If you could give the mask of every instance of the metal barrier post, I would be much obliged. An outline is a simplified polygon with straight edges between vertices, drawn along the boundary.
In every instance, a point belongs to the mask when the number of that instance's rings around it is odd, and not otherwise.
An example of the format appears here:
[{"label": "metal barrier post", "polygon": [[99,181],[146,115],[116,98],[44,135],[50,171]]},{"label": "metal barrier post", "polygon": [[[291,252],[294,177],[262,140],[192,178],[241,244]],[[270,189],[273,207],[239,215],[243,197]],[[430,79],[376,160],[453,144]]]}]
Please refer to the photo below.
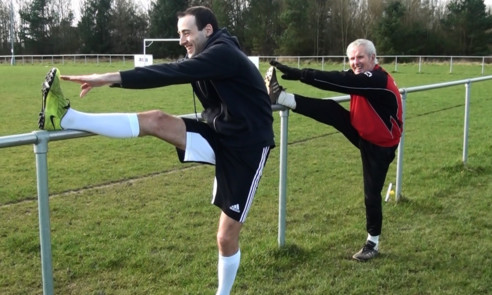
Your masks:
[{"label": "metal barrier post", "polygon": [[37,143],[34,144],[34,150],[36,157],[37,188],[38,194],[39,234],[40,232],[40,246],[42,269],[43,294],[48,295],[54,294],[53,282],[52,259],[51,246],[50,227],[49,204],[47,162],[47,156],[49,137],[49,133],[46,131],[37,131],[34,132],[38,139]]},{"label": "metal barrier post", "polygon": [[465,105],[464,124],[464,128],[463,151],[462,160],[464,165],[466,165],[467,161],[468,151],[468,140],[469,118],[469,107],[470,103],[471,87],[471,81],[468,81],[465,85]]},{"label": "metal barrier post", "polygon": [[[398,147],[397,158],[396,184],[395,191],[395,195],[396,201],[399,201],[401,196],[401,192],[403,167],[403,154],[404,144],[405,126],[403,126],[403,131],[401,135],[400,142]],[[402,121],[405,122],[406,105],[407,91],[403,88],[402,95]]]},{"label": "metal barrier post", "polygon": [[485,63],[485,57],[482,57],[482,62],[481,66],[482,66],[481,74],[484,75]]},{"label": "metal barrier post", "polygon": [[284,109],[279,112],[280,117],[281,121],[280,138],[280,160],[279,183],[279,216],[278,223],[279,221],[278,230],[278,243],[279,247],[284,246],[285,242],[286,216],[286,205],[287,201],[286,198],[287,176],[287,154],[288,132],[288,123],[289,109]]}]

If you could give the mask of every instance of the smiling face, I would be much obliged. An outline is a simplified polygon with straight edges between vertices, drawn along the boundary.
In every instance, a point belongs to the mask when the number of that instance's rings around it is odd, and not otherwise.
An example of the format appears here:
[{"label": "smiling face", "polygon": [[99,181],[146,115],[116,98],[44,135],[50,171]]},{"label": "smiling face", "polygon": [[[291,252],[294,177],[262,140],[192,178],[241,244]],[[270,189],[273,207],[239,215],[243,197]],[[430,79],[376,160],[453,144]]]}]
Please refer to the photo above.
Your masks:
[{"label": "smiling face", "polygon": [[188,57],[191,58],[195,56],[201,52],[204,48],[208,38],[213,32],[212,26],[208,24],[201,30],[198,30],[195,17],[194,15],[186,15],[179,18],[177,26],[178,28],[178,33],[180,37],[180,45],[186,48]]},{"label": "smiling face", "polygon": [[364,45],[359,45],[350,47],[347,51],[347,55],[349,59],[351,69],[353,70],[355,74],[360,74],[374,69],[376,62],[376,54],[368,54],[366,49]]}]

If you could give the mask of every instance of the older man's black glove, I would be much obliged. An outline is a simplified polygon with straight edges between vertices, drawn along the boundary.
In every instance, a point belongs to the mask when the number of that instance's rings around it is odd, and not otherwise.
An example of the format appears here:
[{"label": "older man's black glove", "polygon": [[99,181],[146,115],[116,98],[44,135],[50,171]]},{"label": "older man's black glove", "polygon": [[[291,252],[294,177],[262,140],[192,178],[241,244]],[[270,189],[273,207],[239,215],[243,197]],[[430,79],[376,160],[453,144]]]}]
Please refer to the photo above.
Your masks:
[{"label": "older man's black glove", "polygon": [[269,63],[283,73],[282,78],[286,80],[300,80],[302,76],[302,71],[299,69],[290,67],[282,64],[276,61],[273,60]]}]

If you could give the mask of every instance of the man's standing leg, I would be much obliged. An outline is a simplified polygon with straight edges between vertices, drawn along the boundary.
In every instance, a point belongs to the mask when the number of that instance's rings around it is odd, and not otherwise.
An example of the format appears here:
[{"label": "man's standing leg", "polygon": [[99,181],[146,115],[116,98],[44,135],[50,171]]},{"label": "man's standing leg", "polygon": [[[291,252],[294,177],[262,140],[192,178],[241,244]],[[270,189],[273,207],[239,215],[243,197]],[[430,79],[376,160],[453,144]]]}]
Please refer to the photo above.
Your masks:
[{"label": "man's standing leg", "polygon": [[242,225],[243,224],[231,218],[222,212],[220,217],[217,237],[217,241],[219,253],[218,264],[218,286],[217,295],[229,295],[232,288],[240,262],[239,236]]},{"label": "man's standing leg", "polygon": [[379,235],[381,234],[383,217],[382,208],[382,200],[381,193],[389,166],[395,156],[396,147],[384,147],[378,146],[364,140],[360,140],[360,148],[363,170],[364,188],[366,215],[366,228],[368,235],[365,246],[357,253],[352,258],[361,261],[366,261],[378,255],[379,251]]},{"label": "man's standing leg", "polygon": [[382,227],[382,214],[381,193],[388,170],[390,164],[394,158],[396,147],[381,147],[368,142],[364,140],[361,140],[360,147],[363,168],[364,188],[367,222],[367,230],[370,235],[375,236],[380,235]]}]

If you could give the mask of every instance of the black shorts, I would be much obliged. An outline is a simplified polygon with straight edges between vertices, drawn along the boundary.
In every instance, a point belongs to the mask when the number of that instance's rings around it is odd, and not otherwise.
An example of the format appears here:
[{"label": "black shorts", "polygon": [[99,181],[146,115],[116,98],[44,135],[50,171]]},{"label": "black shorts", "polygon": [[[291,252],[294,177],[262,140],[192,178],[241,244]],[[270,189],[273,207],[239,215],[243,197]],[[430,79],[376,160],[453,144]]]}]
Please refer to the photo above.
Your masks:
[{"label": "black shorts", "polygon": [[210,128],[207,124],[191,119],[185,119],[187,134],[185,151],[177,149],[179,160],[182,162],[194,162],[205,163],[215,165],[215,176],[212,197],[212,203],[220,208],[227,215],[237,221],[243,223],[249,211],[262,175],[263,169],[269,155],[270,147],[247,148],[235,149],[225,146],[221,143],[216,132]]}]

